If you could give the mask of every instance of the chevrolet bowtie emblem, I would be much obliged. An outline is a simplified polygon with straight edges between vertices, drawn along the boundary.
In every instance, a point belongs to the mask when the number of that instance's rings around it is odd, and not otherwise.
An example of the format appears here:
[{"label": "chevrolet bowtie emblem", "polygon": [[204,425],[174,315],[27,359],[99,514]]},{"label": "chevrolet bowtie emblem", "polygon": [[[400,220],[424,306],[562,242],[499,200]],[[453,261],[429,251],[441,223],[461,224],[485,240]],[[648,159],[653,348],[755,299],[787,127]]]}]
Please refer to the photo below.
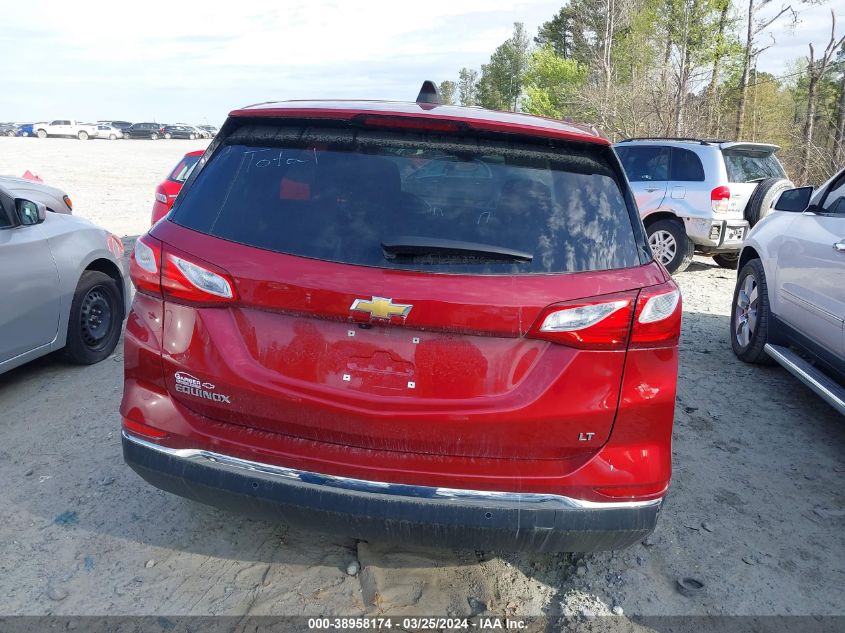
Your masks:
[{"label": "chevrolet bowtie emblem", "polygon": [[372,297],[372,300],[356,299],[351,306],[349,310],[360,312],[368,313],[372,319],[389,319],[394,316],[406,318],[414,305],[408,304],[394,304],[390,298],[376,297]]}]

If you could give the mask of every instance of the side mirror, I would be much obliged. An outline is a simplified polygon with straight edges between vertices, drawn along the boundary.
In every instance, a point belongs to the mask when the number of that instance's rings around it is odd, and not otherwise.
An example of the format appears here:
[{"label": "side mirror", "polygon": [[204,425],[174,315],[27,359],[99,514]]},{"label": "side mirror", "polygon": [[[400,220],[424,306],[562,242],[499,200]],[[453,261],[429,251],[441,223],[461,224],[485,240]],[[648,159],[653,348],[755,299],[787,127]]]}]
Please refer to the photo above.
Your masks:
[{"label": "side mirror", "polygon": [[21,198],[15,200],[15,207],[18,223],[23,226],[29,226],[39,224],[45,221],[47,212],[46,205]]},{"label": "side mirror", "polygon": [[807,210],[815,188],[809,186],[804,187],[789,189],[782,192],[776,202],[773,208],[778,211],[795,212],[802,212]]}]

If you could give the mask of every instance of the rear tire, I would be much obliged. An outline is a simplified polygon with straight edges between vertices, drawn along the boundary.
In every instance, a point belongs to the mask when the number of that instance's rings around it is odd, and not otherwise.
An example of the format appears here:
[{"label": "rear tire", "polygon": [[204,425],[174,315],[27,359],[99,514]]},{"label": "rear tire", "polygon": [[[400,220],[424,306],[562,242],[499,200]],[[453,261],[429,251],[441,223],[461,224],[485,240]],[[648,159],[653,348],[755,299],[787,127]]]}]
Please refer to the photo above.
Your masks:
[{"label": "rear tire", "polygon": [[83,141],[88,140],[89,137],[88,133],[84,131],[80,131],[77,136],[78,136],[78,139]]},{"label": "rear tire", "polygon": [[13,137],[15,136],[15,132],[11,130],[9,130],[6,134],[7,137]]},{"label": "rear tire", "polygon": [[102,361],[113,352],[120,337],[123,318],[123,306],[119,289],[114,279],[102,272],[89,270],[83,273],[74,293],[69,316],[67,338],[63,353],[64,359],[76,364],[92,364]]},{"label": "rear tire", "polygon": [[37,136],[42,139],[47,138],[47,133],[45,130],[41,129],[37,130]]},{"label": "rear tire", "polygon": [[691,262],[694,254],[694,245],[687,236],[683,224],[678,220],[664,219],[655,222],[646,227],[649,243],[656,259],[665,266],[669,273],[681,272],[687,269]]},{"label": "rear tire", "polygon": [[118,137],[114,134],[110,134],[109,136],[109,140],[116,140],[117,138]]},{"label": "rear tire", "polygon": [[772,364],[772,359],[763,351],[768,338],[770,315],[768,292],[764,269],[760,259],[753,259],[746,264],[738,275],[732,305],[731,322],[731,345],[736,356],[745,363],[762,364]]},{"label": "rear tire", "polygon": [[783,191],[794,187],[792,182],[783,178],[770,178],[760,182],[750,198],[745,209],[745,217],[748,221],[750,226],[753,227],[771,211],[771,206],[774,201]]},{"label": "rear tire", "polygon": [[715,263],[719,266],[726,269],[737,270],[739,258],[739,253],[723,253],[714,255],[713,256]]},{"label": "rear tire", "polygon": [[169,133],[165,133],[164,136],[164,138],[168,140],[172,138],[172,135]]},{"label": "rear tire", "polygon": [[157,133],[152,133],[150,137],[152,141],[153,140],[158,140],[159,137]]}]

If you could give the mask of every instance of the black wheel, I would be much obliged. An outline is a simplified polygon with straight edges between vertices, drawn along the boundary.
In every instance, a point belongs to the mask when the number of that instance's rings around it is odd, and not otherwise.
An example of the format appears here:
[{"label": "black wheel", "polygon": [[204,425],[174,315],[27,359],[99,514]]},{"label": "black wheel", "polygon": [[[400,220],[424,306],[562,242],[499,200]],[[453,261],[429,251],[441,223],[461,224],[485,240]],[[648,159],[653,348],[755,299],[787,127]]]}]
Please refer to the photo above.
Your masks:
[{"label": "black wheel", "polygon": [[98,271],[85,271],[80,279],[74,294],[69,315],[67,339],[63,354],[68,361],[78,364],[91,364],[99,362],[108,357],[114,349],[120,336],[123,318],[123,309],[120,292],[116,282],[106,274]]},{"label": "black wheel", "polygon": [[792,182],[783,178],[769,178],[760,182],[752,194],[745,209],[745,217],[752,227],[769,213],[773,202],[783,191],[794,187]]},{"label": "black wheel", "polygon": [[682,272],[688,267],[692,260],[694,253],[694,246],[687,236],[682,222],[678,220],[663,219],[648,225],[646,229],[650,246],[655,258],[665,266],[669,273]]},{"label": "black wheel", "polygon": [[717,265],[723,268],[735,270],[737,268],[739,259],[739,253],[722,253],[720,254],[713,255],[714,260]]},{"label": "black wheel", "polygon": [[753,259],[746,264],[738,275],[732,306],[731,323],[731,345],[736,356],[746,363],[771,364],[771,358],[763,351],[768,338],[768,332],[770,313],[767,285],[763,265],[759,259]]}]

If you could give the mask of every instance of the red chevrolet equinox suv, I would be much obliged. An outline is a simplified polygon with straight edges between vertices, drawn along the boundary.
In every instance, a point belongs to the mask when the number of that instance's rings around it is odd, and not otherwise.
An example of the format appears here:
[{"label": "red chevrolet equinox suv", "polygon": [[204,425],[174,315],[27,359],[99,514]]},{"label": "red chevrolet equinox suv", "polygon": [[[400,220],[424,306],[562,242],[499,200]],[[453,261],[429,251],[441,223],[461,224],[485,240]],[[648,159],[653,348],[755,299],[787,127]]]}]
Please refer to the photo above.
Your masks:
[{"label": "red chevrolet equinox suv", "polygon": [[126,328],[124,393],[121,407],[124,460],[146,480],[161,489],[216,506],[355,536],[479,548],[585,551],[626,547],[653,531],[669,479],[682,301],[677,286],[652,256],[624,172],[608,141],[575,125],[519,114],[440,105],[433,86],[425,86],[416,103],[328,101],[267,103],[234,110],[189,177],[168,216],[137,241],[130,265],[136,293]]}]

